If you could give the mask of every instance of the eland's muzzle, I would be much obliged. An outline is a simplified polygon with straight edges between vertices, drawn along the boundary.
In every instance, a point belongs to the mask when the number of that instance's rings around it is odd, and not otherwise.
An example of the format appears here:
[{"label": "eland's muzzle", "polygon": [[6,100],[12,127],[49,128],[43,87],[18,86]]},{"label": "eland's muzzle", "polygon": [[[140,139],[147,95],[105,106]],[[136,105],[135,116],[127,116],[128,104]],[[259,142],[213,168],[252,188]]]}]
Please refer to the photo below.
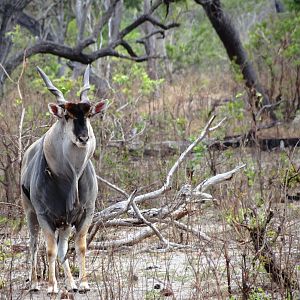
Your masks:
[{"label": "eland's muzzle", "polygon": [[87,144],[88,140],[89,140],[89,136],[78,136],[78,141],[83,145]]}]

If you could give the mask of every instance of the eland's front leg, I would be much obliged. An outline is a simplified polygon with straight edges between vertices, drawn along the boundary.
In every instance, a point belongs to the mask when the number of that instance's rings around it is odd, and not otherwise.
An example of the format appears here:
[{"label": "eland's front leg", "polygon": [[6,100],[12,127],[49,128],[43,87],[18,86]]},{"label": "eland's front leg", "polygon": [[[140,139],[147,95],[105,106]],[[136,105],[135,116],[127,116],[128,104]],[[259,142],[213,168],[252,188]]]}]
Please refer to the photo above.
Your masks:
[{"label": "eland's front leg", "polygon": [[79,266],[79,277],[80,283],[79,288],[79,292],[84,293],[90,290],[87,278],[86,269],[86,247],[87,249],[86,242],[86,238],[89,226],[83,226],[80,230],[76,235],[75,240],[75,246],[76,252],[78,256]]},{"label": "eland's front leg", "polygon": [[58,287],[56,278],[55,273],[55,265],[57,254],[57,243],[54,232],[50,230],[45,230],[43,229],[44,236],[46,241],[47,255],[49,268],[48,281],[48,288],[47,293],[51,295],[52,294],[57,294],[58,292]]},{"label": "eland's front leg", "polygon": [[71,231],[71,227],[68,227],[63,229],[59,229],[58,244],[58,256],[62,264],[64,271],[65,277],[67,281],[67,287],[69,291],[77,291],[78,289],[71,273],[71,271],[69,265],[68,260],[66,257],[67,252],[68,248],[68,241]]}]

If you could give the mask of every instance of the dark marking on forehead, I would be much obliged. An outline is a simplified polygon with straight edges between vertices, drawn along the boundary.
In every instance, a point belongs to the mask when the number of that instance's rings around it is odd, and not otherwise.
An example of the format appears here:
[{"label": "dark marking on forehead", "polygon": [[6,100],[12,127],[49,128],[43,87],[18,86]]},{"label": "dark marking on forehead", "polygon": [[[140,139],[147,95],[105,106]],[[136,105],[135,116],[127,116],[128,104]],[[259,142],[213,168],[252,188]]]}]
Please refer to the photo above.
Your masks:
[{"label": "dark marking on forehead", "polygon": [[87,103],[75,103],[69,102],[67,103],[62,105],[63,108],[66,109],[69,114],[71,114],[72,117],[77,118],[87,117],[90,111],[91,105]]}]

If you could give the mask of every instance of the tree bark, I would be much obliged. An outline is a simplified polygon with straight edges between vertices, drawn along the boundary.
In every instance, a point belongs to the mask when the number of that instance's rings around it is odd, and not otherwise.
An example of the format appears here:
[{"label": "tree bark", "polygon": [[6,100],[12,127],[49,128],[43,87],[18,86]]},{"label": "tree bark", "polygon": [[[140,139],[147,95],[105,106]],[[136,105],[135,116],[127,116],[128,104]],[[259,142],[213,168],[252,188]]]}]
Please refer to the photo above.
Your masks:
[{"label": "tree bark", "polygon": [[[120,31],[121,22],[123,11],[123,0],[121,0],[115,5],[115,9],[108,22],[108,35],[109,43],[111,43],[118,38],[118,35]],[[110,80],[111,72],[111,62],[110,58],[108,58],[106,68],[105,76],[107,80]],[[112,4],[112,0],[108,0],[104,2],[107,10]]]},{"label": "tree bark", "polygon": [[277,13],[283,13],[285,11],[284,6],[285,5],[281,2],[283,1],[278,0],[274,0],[275,8]]},{"label": "tree bark", "polygon": [[[200,4],[203,8],[212,25],[219,37],[223,44],[225,48],[230,61],[236,64],[240,67],[241,72],[245,81],[246,87],[250,89],[250,91],[255,91],[261,94],[263,99],[262,104],[265,105],[270,105],[270,101],[268,96],[265,92],[259,81],[256,73],[251,62],[250,61],[240,39],[239,34],[230,19],[223,10],[220,0],[214,0],[210,1],[202,0],[195,0],[196,3]],[[275,119],[274,113],[270,112],[270,116]]]}]

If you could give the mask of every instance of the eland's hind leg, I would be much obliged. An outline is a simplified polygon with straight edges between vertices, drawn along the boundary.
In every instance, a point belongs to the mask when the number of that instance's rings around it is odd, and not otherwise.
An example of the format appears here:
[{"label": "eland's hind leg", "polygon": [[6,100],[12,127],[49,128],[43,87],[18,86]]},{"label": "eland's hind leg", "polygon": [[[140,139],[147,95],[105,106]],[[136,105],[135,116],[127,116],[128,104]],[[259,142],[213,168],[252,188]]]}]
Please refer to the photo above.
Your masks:
[{"label": "eland's hind leg", "polygon": [[27,220],[30,233],[30,242],[31,262],[30,283],[30,291],[36,291],[40,290],[37,277],[37,261],[38,241],[39,229],[39,225],[36,214],[32,211],[30,211],[26,213]]},{"label": "eland's hind leg", "polygon": [[63,228],[59,229],[58,242],[58,257],[60,260],[62,264],[64,271],[65,277],[67,281],[67,287],[69,291],[76,291],[78,290],[72,275],[71,272],[69,265],[68,260],[66,257],[67,252],[68,248],[68,241],[71,231],[71,227],[66,227],[68,228]]}]

